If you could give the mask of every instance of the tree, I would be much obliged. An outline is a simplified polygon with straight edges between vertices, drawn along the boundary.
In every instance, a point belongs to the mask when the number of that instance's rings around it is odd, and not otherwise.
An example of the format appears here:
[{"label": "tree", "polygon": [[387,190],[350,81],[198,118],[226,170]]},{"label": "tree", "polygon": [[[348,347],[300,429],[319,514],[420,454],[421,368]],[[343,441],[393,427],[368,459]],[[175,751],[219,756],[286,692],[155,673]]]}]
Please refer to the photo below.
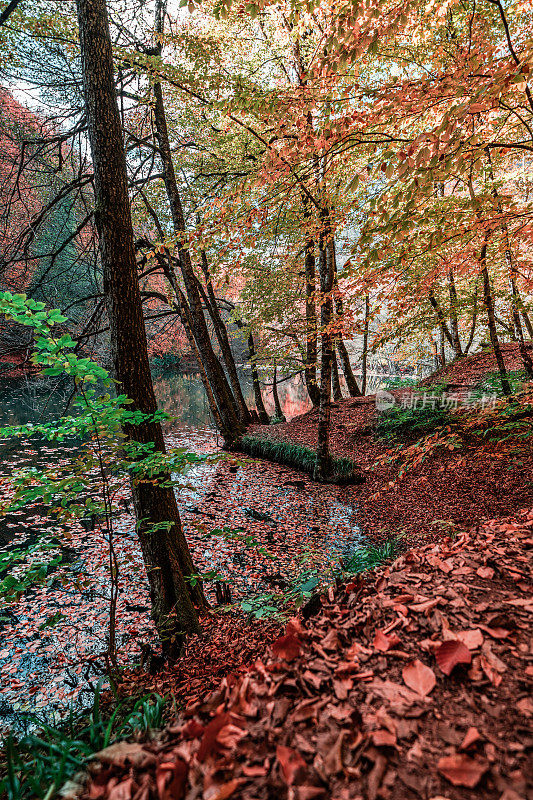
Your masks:
[{"label": "tree", "polygon": [[[119,113],[114,89],[112,49],[105,0],[77,0],[77,6],[86,110],[95,177],[95,215],[101,250],[107,311],[109,319],[115,376],[123,390],[133,402],[132,408],[153,416],[157,407],[151,379],[136,263],[133,231],[128,193],[125,154]],[[175,496],[167,475],[160,475],[153,481],[132,482],[132,486],[140,540],[151,590],[152,614],[165,650],[171,656],[179,651],[184,634],[198,631],[198,618],[192,602],[202,603],[201,590],[188,587],[184,577],[193,573],[192,559],[183,533]],[[139,445],[164,453],[165,447],[160,423],[152,420],[129,426],[125,431],[128,438]]]}]

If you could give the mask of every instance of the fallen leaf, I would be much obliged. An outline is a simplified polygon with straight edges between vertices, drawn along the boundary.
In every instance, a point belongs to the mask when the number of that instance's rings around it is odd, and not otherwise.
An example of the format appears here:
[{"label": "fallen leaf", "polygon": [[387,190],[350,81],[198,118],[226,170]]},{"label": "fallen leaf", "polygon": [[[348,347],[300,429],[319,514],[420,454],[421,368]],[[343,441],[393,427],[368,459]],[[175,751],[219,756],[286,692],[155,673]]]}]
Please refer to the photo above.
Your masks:
[{"label": "fallen leaf", "polygon": [[456,640],[449,640],[442,643],[435,654],[436,660],[439,667],[444,674],[449,676],[455,667],[460,664],[470,664],[473,659],[469,650],[463,642]]},{"label": "fallen leaf", "polygon": [[470,788],[477,786],[482,777],[488,771],[488,764],[475,760],[464,754],[454,754],[456,755],[446,756],[440,759],[437,766],[439,772],[451,783],[456,786],[464,786]]},{"label": "fallen leaf", "polygon": [[279,638],[272,643],[272,652],[278,657],[286,661],[292,661],[300,655],[301,651],[301,644],[294,634],[289,633]]},{"label": "fallen leaf", "polygon": [[280,765],[282,774],[285,781],[290,787],[297,779],[301,779],[307,766],[305,761],[297,750],[279,744],[276,749],[277,759]]},{"label": "fallen leaf", "polygon": [[391,635],[386,635],[383,631],[378,629],[375,634],[373,644],[375,649],[382,652],[385,652],[396,647],[400,644],[400,638],[394,633]]},{"label": "fallen leaf", "polygon": [[324,765],[328,773],[334,775],[341,773],[343,770],[343,765],[342,750],[344,738],[348,735],[346,730],[342,730],[339,734],[334,744],[324,758]]},{"label": "fallen leaf", "polygon": [[224,727],[230,723],[230,715],[227,713],[223,713],[218,715],[213,719],[209,723],[206,727],[199,746],[197,757],[200,762],[204,761],[207,756],[211,753],[215,746],[218,734]]},{"label": "fallen leaf", "polygon": [[158,796],[161,800],[182,800],[185,794],[188,772],[188,766],[183,760],[179,759],[174,762],[163,762],[158,765],[156,771],[156,781]]},{"label": "fallen leaf", "polygon": [[422,696],[426,696],[432,691],[436,684],[436,678],[433,670],[417,659],[416,659],[402,669],[402,676],[404,681],[408,687]]},{"label": "fallen leaf", "polygon": [[141,744],[122,741],[115,743],[100,751],[94,754],[94,758],[112,766],[123,768],[130,765],[140,769],[155,763],[156,760],[154,755],[146,750]]},{"label": "fallen leaf", "polygon": [[380,729],[372,733],[372,740],[375,746],[396,746],[396,736],[389,731],[384,729]]},{"label": "fallen leaf", "polygon": [[506,638],[510,635],[510,631],[504,628],[499,627],[495,628],[488,626],[480,624],[480,628],[493,638],[498,639],[502,639]]},{"label": "fallen leaf", "polygon": [[250,765],[242,764],[242,770],[243,774],[248,777],[261,777],[267,775],[267,768],[263,765]]},{"label": "fallen leaf", "polygon": [[472,745],[481,739],[481,735],[476,727],[469,727],[460,745],[460,750],[465,750],[469,749]]},{"label": "fallen leaf", "polygon": [[233,779],[225,783],[215,787],[211,787],[214,791],[207,795],[204,793],[205,800],[227,800],[244,781],[244,779]]},{"label": "fallen leaf", "polygon": [[[475,650],[482,646],[484,638],[479,628],[461,631],[456,631],[454,635],[460,641],[470,650]],[[481,629],[483,626],[479,625]]]},{"label": "fallen leaf", "polygon": [[476,569],[476,574],[480,577],[486,579],[493,579],[495,572],[493,568],[487,566],[483,566]]},{"label": "fallen leaf", "polygon": [[122,781],[111,789],[111,790],[107,796],[109,800],[131,800],[132,796],[133,786],[133,782],[132,778],[129,778],[124,781]]}]

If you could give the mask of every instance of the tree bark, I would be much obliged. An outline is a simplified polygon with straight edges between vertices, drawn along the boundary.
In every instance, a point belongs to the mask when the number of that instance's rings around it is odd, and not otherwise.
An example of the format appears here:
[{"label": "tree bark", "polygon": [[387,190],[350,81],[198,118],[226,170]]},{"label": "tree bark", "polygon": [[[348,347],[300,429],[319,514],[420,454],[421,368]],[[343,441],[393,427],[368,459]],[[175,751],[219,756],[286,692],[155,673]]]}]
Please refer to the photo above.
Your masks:
[{"label": "tree bark", "polygon": [[[222,433],[227,447],[231,449],[237,445],[242,433],[237,406],[223,369],[214,352],[202,307],[202,303],[191,261],[189,249],[178,239],[178,249],[180,268],[191,314],[192,329],[203,364],[214,396],[216,400],[223,426]],[[186,231],[185,220],[171,153],[161,83],[156,80],[153,85],[154,103],[154,119],[159,152],[162,164],[163,177],[172,217],[174,229],[178,236]]]},{"label": "tree bark", "polygon": [[481,272],[483,281],[483,292],[484,302],[487,313],[489,334],[498,367],[503,392],[507,397],[512,394],[511,387],[509,382],[504,360],[498,339],[494,309],[494,303],[486,261],[487,251],[487,241],[485,241],[482,247],[480,254],[479,261],[482,268]]},{"label": "tree bark", "polygon": [[248,342],[249,358],[251,367],[252,379],[256,408],[261,424],[269,424],[270,420],[265,408],[262,396],[257,366],[257,360],[254,341],[252,332],[250,331],[248,338]]},{"label": "tree bark", "polygon": [[448,283],[450,302],[450,326],[454,352],[456,357],[462,356],[463,354],[459,332],[458,317],[458,302],[457,291],[453,271],[451,268],[448,273]]},{"label": "tree bark", "polygon": [[320,396],[317,381],[318,341],[317,318],[315,301],[316,287],[316,274],[314,249],[315,245],[313,240],[307,240],[305,248],[305,275],[306,303],[305,307],[306,315],[306,342],[305,365],[305,377],[307,390],[313,406],[319,406]]},{"label": "tree bark", "polygon": [[364,397],[366,393],[367,385],[367,373],[368,351],[369,328],[370,314],[370,299],[368,293],[365,297],[365,305],[364,328],[363,337],[362,360],[361,389],[361,393]]},{"label": "tree bark", "polygon": [[[362,393],[359,387],[351,366],[348,353],[341,334],[336,341],[336,346],[340,359],[348,390],[351,397],[360,397]],[[333,238],[330,245],[331,253],[332,266],[334,274],[334,285],[337,286],[337,271],[336,262],[335,241]],[[335,308],[338,319],[342,319],[343,315],[343,302],[338,292],[335,301]]]},{"label": "tree bark", "polygon": [[229,378],[232,390],[239,409],[239,416],[241,421],[244,425],[248,425],[251,421],[250,414],[242,391],[234,358],[226,327],[220,313],[213,287],[212,280],[206,253],[204,249],[201,252],[201,266],[205,281],[208,300],[207,308],[212,320],[215,331],[220,347]]},{"label": "tree bark", "polygon": [[[505,254],[506,261],[509,273],[509,280],[511,291],[511,314],[516,337],[519,343],[519,349],[526,374],[529,378],[533,378],[533,363],[525,345],[523,330],[520,317],[520,312],[523,308],[523,305],[517,283],[517,271],[512,256],[508,226],[505,220],[502,225],[505,238],[506,249]],[[503,216],[503,210],[500,197],[495,182],[490,148],[486,150],[489,174],[492,184],[492,193],[497,202],[497,210]]]},{"label": "tree bark", "polygon": [[[104,289],[111,334],[111,345],[115,374],[121,389],[133,402],[132,408],[152,417],[157,408],[150,372],[135,253],[127,180],[125,153],[114,83],[112,49],[105,0],[76,0],[77,6],[86,111],[93,162],[95,186],[95,215],[103,268]],[[193,572],[192,560],[183,532],[173,488],[163,485],[169,480],[169,475],[162,475],[156,480],[133,482],[132,487],[140,540],[150,586],[153,617],[166,654],[177,655],[185,634],[199,631],[199,624],[191,596],[203,603],[203,594],[188,587],[183,576]],[[125,426],[126,437],[141,444],[153,443],[157,452],[166,452],[160,423],[148,420],[138,425]],[[153,530],[160,522],[164,526]]]},{"label": "tree bark", "polygon": [[286,422],[286,419],[283,413],[280,402],[279,397],[277,385],[277,366],[275,363],[274,367],[273,380],[273,396],[275,408],[275,415],[277,419]]},{"label": "tree bark", "polygon": [[320,220],[322,228],[319,234],[319,268],[321,297],[320,330],[321,359],[320,380],[320,399],[317,432],[317,460],[314,478],[322,481],[327,480],[330,464],[329,442],[330,438],[332,349],[332,337],[330,329],[333,313],[332,293],[334,280],[334,271],[330,243],[331,232],[327,212],[322,211]]},{"label": "tree bark", "polygon": [[464,355],[467,355],[472,345],[474,339],[476,327],[477,320],[478,306],[478,279],[476,279],[474,295],[474,302],[472,316],[472,321],[470,331],[467,342],[464,349]]},{"label": "tree bark", "polygon": [[443,311],[435,296],[435,295],[432,289],[428,296],[429,301],[436,314],[438,323],[442,333],[452,348],[454,348],[454,340],[446,323]]},{"label": "tree bark", "polygon": [[333,398],[335,402],[337,402],[343,399],[340,381],[338,365],[336,356],[335,347],[333,343],[332,348],[332,384]]}]

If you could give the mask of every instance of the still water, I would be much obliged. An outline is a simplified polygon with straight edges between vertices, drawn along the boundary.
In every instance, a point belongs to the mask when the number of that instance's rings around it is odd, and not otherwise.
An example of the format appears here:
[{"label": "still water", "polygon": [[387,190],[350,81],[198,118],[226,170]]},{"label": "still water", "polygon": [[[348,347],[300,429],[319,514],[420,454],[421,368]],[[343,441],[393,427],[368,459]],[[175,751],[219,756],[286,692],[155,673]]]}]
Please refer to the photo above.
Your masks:
[{"label": "still water", "polygon": [[[230,584],[233,602],[270,603],[270,594],[286,587],[306,570],[333,569],[339,557],[348,555],[363,542],[351,508],[338,501],[338,488],[314,484],[306,477],[285,467],[241,457],[228,457],[213,463],[203,463],[179,478],[177,492],[184,528],[198,571],[215,573]],[[108,580],[105,531],[97,525],[88,530],[77,521],[62,526],[48,515],[49,510],[37,505],[0,517],[0,559],[45,540],[55,543],[52,553],[62,557],[61,566],[51,569],[45,583],[23,593],[17,602],[6,605],[0,615],[0,729],[16,725],[24,710],[63,714],[70,703],[81,704],[91,701],[92,689],[103,669],[108,613]],[[114,522],[117,550],[120,562],[120,587],[117,636],[121,663],[137,658],[141,641],[155,641],[150,618],[147,586],[130,506],[127,483],[119,491],[120,514]],[[200,377],[171,373],[154,379],[160,407],[175,418],[164,426],[167,445],[205,454],[220,453]],[[23,377],[0,383],[0,425],[50,420],[64,412],[71,398],[71,387],[61,383],[53,384],[38,377]],[[65,463],[81,442],[45,443],[0,442],[0,488],[7,489],[15,469]],[[279,396],[284,413],[289,419],[308,410],[310,404],[300,375],[279,383]],[[241,376],[246,397],[252,402],[253,392],[247,372]],[[265,396],[266,409],[273,414],[273,400],[267,389]],[[18,574],[28,565],[23,562],[8,568]],[[214,600],[213,585],[206,583],[209,599]]]}]

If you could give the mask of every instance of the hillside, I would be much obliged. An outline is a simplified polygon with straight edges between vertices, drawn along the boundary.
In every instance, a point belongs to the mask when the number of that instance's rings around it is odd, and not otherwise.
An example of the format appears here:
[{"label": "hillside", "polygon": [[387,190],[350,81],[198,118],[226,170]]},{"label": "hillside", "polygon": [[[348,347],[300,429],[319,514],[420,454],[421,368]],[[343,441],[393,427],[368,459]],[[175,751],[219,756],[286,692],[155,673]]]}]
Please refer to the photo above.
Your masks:
[{"label": "hillside", "polygon": [[[428,534],[438,538],[442,533],[476,525],[484,518],[508,515],[533,503],[533,452],[530,441],[509,443],[504,442],[474,441],[459,450],[451,451],[442,448],[438,454],[425,460],[422,468],[408,473],[398,482],[398,464],[394,461],[377,465],[378,460],[387,461],[397,443],[376,437],[378,418],[375,395],[362,398],[351,398],[332,404],[331,450],[334,455],[350,458],[363,470],[365,481],[360,485],[344,487],[339,490],[339,499],[356,508],[360,526],[367,535],[376,539],[385,539],[393,535],[406,534],[411,542],[425,541]],[[448,393],[468,393],[497,370],[493,352],[483,352],[460,359],[423,380],[420,385],[428,394],[427,406],[431,405],[434,386],[449,386]],[[254,426],[253,436],[297,443],[313,448],[316,441],[317,410],[313,410],[287,423],[270,426]],[[503,348],[507,369],[517,371],[521,365],[517,344],[506,344]],[[412,391],[407,388],[391,390],[398,403]],[[481,397],[470,399],[471,411],[481,415]],[[491,382],[497,386],[497,378]]]}]

